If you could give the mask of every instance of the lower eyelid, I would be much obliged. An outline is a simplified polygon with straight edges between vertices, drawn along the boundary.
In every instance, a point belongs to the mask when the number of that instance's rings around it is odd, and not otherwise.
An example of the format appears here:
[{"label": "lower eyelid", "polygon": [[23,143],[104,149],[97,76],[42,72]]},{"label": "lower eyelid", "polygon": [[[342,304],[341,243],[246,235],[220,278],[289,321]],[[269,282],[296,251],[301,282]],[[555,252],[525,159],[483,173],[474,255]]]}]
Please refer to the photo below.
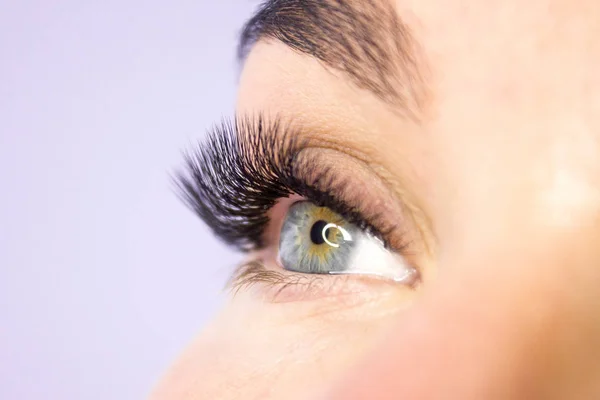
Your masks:
[{"label": "lower eyelid", "polygon": [[240,265],[228,285],[234,296],[239,293],[248,291],[269,302],[276,303],[318,301],[324,303],[329,299],[343,306],[350,306],[358,301],[363,302],[371,298],[380,296],[383,291],[390,290],[396,292],[413,292],[414,288],[374,277],[354,275],[305,274],[284,270],[270,262],[258,259]]}]

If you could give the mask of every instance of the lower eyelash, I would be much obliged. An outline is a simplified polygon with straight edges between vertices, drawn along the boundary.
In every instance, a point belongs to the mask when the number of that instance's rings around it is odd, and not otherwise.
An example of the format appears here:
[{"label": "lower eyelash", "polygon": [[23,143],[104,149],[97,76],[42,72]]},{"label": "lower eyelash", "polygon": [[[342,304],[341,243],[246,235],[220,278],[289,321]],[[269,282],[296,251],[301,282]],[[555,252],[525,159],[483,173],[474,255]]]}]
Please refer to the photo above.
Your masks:
[{"label": "lower eyelash", "polygon": [[263,260],[253,260],[239,266],[226,287],[235,295],[255,288],[259,296],[272,303],[278,303],[306,301],[322,301],[326,298],[335,299],[334,303],[341,305],[350,305],[351,301],[343,301],[344,295],[349,295],[348,299],[356,300],[357,294],[368,291],[372,293],[372,284],[387,285],[396,288],[402,287],[387,280],[366,276],[315,274],[306,274],[293,272],[281,269],[270,269]]},{"label": "lower eyelash", "polygon": [[253,286],[258,284],[262,286],[261,290],[266,289],[275,300],[286,288],[300,286],[305,290],[312,284],[323,277],[317,276],[310,276],[305,274],[281,272],[277,270],[268,269],[262,260],[254,260],[240,266],[229,281],[227,286],[231,289],[234,295],[243,290],[246,290]]}]

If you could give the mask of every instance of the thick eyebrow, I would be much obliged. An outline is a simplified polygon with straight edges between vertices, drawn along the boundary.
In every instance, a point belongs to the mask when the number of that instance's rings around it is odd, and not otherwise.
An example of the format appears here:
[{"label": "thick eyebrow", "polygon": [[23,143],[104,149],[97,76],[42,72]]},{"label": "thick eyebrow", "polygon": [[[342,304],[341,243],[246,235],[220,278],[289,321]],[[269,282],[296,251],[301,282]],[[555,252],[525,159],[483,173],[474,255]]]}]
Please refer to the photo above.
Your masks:
[{"label": "thick eyebrow", "polygon": [[413,119],[420,119],[427,93],[424,77],[426,68],[420,55],[419,46],[408,27],[403,23],[389,0],[266,0],[245,25],[242,31],[238,48],[238,58],[243,61],[257,41],[272,39],[278,40],[296,51],[316,58],[329,67],[343,72],[360,88],[368,90],[403,114]]}]

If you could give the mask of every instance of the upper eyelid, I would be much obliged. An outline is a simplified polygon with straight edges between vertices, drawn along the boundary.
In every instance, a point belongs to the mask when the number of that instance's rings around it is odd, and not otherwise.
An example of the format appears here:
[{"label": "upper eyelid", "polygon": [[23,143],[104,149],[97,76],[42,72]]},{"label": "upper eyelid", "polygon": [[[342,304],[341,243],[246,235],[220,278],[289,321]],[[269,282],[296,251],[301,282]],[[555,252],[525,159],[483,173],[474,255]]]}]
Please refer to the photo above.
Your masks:
[{"label": "upper eyelid", "polygon": [[[407,232],[412,229],[413,221],[404,199],[398,197],[395,191],[391,190],[388,184],[375,173],[368,163],[344,152],[324,146],[310,146],[301,151],[310,159],[305,162],[312,164],[344,164],[344,169],[351,169],[353,174],[344,174],[337,171],[336,176],[347,181],[330,188],[336,191],[337,202],[348,208],[354,209],[356,218],[348,222],[356,223],[362,220],[368,223],[375,233],[386,245],[397,251],[402,251],[406,246],[404,238]],[[391,231],[396,231],[403,228],[398,234],[398,240],[389,237]],[[332,210],[344,215],[339,209],[334,206]],[[363,181],[369,181],[366,185]]]},{"label": "upper eyelid", "polygon": [[[371,133],[363,129],[355,130],[350,126],[340,127],[331,126],[321,122],[316,125],[312,122],[303,119],[295,123],[299,126],[298,134],[302,136],[306,143],[303,144],[302,151],[313,149],[320,149],[335,152],[348,157],[358,164],[367,169],[385,186],[385,191],[390,193],[396,203],[403,204],[412,209],[417,207],[408,187],[402,178],[393,173],[378,159],[379,149],[371,146],[371,142],[358,141],[354,138]],[[349,130],[355,131],[350,135],[344,134]],[[326,129],[322,125],[327,125]]]},{"label": "upper eyelid", "polygon": [[314,134],[315,129],[310,129],[310,141],[302,151],[313,149],[339,154],[353,161],[358,168],[362,168],[377,178],[376,181],[382,183],[380,193],[386,193],[389,199],[389,203],[399,205],[402,210],[398,210],[394,215],[402,215],[410,219],[411,224],[418,233],[421,243],[422,250],[432,256],[435,252],[437,240],[433,231],[433,224],[430,218],[417,200],[417,196],[411,192],[409,185],[403,183],[403,180],[393,174],[375,158],[370,149],[359,149],[358,144],[345,145],[330,134],[326,135]]}]

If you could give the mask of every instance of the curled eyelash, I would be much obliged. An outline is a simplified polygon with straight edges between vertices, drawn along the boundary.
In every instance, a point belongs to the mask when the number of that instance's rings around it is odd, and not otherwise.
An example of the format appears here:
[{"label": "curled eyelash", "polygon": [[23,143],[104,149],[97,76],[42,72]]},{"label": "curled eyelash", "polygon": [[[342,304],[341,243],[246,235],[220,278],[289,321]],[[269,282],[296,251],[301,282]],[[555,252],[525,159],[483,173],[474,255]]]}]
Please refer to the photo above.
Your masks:
[{"label": "curled eyelash", "polygon": [[[336,195],[351,184],[346,179],[342,179],[329,168],[322,168],[309,157],[299,156],[302,150],[310,147],[310,141],[292,124],[283,124],[279,118],[266,119],[261,114],[256,117],[237,118],[232,121],[225,120],[209,132],[207,139],[190,152],[185,153],[185,168],[177,173],[174,180],[182,201],[211,228],[216,236],[226,243],[242,251],[252,251],[264,247],[264,233],[269,223],[268,211],[275,205],[278,199],[290,196],[295,193],[306,198],[319,206],[328,207],[363,230],[379,238],[386,244],[386,236],[395,226],[377,229],[363,216],[358,208],[350,206]],[[371,216],[371,221],[377,216]]]}]

